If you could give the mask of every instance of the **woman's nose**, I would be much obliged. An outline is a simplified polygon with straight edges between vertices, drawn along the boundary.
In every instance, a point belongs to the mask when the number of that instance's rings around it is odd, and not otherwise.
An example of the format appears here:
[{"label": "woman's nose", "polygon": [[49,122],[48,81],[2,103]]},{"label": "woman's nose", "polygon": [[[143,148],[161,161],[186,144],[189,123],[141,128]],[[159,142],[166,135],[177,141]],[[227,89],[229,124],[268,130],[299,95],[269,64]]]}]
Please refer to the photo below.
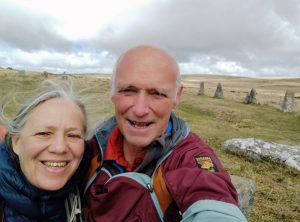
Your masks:
[{"label": "woman's nose", "polygon": [[67,149],[67,145],[66,138],[62,135],[56,135],[54,139],[53,138],[53,143],[51,145],[49,149],[50,152],[57,153],[65,153]]}]

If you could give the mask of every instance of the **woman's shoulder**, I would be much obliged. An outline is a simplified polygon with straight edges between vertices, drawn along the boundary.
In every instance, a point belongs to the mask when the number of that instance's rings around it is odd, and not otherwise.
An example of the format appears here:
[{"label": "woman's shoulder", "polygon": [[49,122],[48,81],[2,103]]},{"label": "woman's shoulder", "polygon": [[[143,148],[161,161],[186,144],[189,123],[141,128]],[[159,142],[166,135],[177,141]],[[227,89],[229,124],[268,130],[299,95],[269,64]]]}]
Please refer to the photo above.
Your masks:
[{"label": "woman's shoulder", "polygon": [[9,153],[7,144],[3,141],[0,144],[0,173],[9,174],[14,173],[13,176],[16,173],[11,154]]}]

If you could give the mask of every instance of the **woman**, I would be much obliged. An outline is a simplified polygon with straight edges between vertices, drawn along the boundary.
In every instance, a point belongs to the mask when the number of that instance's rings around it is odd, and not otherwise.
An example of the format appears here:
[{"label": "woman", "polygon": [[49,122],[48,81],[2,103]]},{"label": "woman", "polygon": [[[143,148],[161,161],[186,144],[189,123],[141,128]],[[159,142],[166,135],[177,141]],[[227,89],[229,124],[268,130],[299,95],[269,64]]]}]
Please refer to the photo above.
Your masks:
[{"label": "woman", "polygon": [[2,111],[1,117],[2,121],[6,120],[6,127],[8,131],[5,141],[0,144],[0,201],[2,201],[2,222],[19,221],[25,222],[28,221],[81,221],[80,204],[79,192],[77,188],[83,173],[86,161],[82,160],[84,155],[84,142],[86,131],[86,116],[85,109],[82,103],[77,100],[72,90],[67,90],[57,84],[52,82],[52,89],[45,88],[25,103],[11,120],[5,118]]}]

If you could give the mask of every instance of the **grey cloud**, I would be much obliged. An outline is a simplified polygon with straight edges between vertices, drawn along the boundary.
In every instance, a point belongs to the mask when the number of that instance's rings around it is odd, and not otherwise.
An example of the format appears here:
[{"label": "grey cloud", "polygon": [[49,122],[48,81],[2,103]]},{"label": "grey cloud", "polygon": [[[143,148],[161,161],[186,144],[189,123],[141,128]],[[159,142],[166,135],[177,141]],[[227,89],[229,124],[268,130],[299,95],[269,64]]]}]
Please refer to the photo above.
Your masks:
[{"label": "grey cloud", "polygon": [[[197,57],[209,56],[212,60],[219,58],[222,60],[235,62],[243,67],[247,70],[253,69],[259,72],[272,69],[281,71],[287,64],[286,73],[300,70],[299,60],[293,58],[294,54],[299,55],[299,47],[294,47],[300,43],[300,32],[299,28],[300,20],[299,13],[300,1],[274,1],[270,0],[262,1],[257,0],[247,1],[228,0],[220,1],[203,1],[189,0],[183,1],[175,0],[173,1],[155,1],[142,11],[136,15],[137,19],[124,26],[112,24],[108,26],[106,30],[100,34],[95,44],[109,48],[113,52],[118,53],[124,49],[133,45],[141,43],[155,44],[163,46],[174,51],[177,56],[179,61],[183,63],[191,61],[191,57]],[[264,67],[270,67],[270,69],[264,69]]]},{"label": "grey cloud", "polygon": [[[236,73],[243,75],[294,74],[300,76],[300,12],[300,1],[294,0],[253,0],[249,1],[235,0],[151,0],[138,10],[116,18],[106,25],[95,38],[72,42],[55,33],[53,28],[57,23],[46,15],[26,11],[16,5],[10,6],[0,5],[0,46],[7,45],[8,48],[19,48],[24,51],[36,51],[43,50],[56,52],[69,53],[87,52],[97,58],[97,62],[85,65],[80,63],[76,65],[55,58],[49,59],[43,63],[47,68],[55,66],[61,69],[65,67],[75,70],[85,67],[89,70],[109,70],[112,66],[118,55],[126,49],[137,44],[153,44],[161,46],[174,53],[184,71],[196,73],[196,71],[206,73],[222,72],[222,66],[217,66],[221,63],[237,66]],[[227,71],[223,69],[224,74],[230,72],[230,67]]]},{"label": "grey cloud", "polygon": [[71,42],[56,34],[52,28],[55,24],[55,22],[45,15],[37,13],[38,12],[27,11],[23,8],[17,5],[0,4],[0,41],[4,44],[17,48],[28,51],[45,50],[50,50],[61,51],[68,50],[73,47]]}]

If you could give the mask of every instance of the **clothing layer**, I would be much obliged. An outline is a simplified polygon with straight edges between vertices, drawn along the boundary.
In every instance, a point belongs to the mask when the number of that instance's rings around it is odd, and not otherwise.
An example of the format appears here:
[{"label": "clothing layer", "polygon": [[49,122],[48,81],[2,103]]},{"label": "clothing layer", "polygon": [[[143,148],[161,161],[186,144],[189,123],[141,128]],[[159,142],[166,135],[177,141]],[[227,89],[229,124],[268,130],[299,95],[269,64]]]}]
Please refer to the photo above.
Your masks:
[{"label": "clothing layer", "polygon": [[177,118],[173,112],[171,117],[172,131],[157,138],[148,149],[141,164],[133,172],[121,172],[112,161],[104,158],[105,151],[111,133],[116,127],[116,119],[112,118],[103,124],[96,130],[95,135],[87,144],[92,154],[92,163],[95,173],[90,175],[85,189],[84,202],[84,216],[86,221],[108,222],[113,221],[147,221],[151,222],[162,221],[199,221],[209,219],[213,221],[247,221],[237,206],[237,194],[228,174],[223,167],[211,148],[195,134],[190,132],[185,122]]},{"label": "clothing layer", "polygon": [[[71,193],[76,192],[76,187],[80,180],[80,176],[83,172],[77,171],[76,173],[66,185],[61,189],[57,191],[50,191],[42,190],[30,184],[25,177],[17,164],[16,164],[8,150],[8,147],[4,141],[0,145],[0,202],[2,202],[2,208],[0,210],[3,215],[4,222],[34,222],[49,221],[47,222],[67,221],[68,214],[71,213],[66,209],[65,200],[69,197]],[[80,168],[83,169],[83,163]]]}]

